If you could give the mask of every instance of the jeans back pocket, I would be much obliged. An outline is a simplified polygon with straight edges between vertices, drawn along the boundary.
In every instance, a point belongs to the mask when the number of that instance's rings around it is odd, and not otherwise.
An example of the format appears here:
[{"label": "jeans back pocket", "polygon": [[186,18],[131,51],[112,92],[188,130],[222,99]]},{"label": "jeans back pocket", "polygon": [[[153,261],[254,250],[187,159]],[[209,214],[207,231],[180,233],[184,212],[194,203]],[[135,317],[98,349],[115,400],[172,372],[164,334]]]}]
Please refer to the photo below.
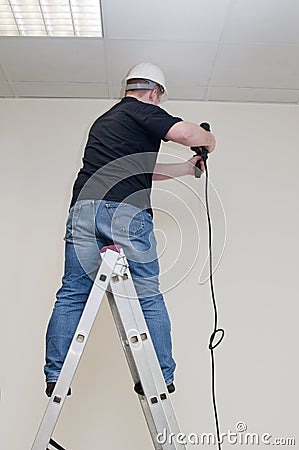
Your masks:
[{"label": "jeans back pocket", "polygon": [[134,236],[140,234],[144,230],[145,226],[144,216],[143,211],[136,207],[130,204],[113,202],[114,203],[107,203],[105,206],[111,219],[112,229],[116,229],[121,232],[130,236]]}]

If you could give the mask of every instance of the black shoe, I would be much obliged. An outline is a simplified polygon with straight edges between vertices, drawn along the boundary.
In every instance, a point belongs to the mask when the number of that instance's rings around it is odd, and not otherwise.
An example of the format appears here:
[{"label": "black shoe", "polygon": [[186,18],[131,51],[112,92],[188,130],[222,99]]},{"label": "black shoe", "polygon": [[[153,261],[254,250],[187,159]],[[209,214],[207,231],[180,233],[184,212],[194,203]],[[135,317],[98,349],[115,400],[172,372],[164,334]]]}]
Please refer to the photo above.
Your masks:
[{"label": "black shoe", "polygon": [[[140,381],[136,383],[134,387],[134,391],[140,395],[144,395],[144,392]],[[173,383],[169,383],[171,384],[167,385],[167,389],[169,393],[173,393],[175,390],[175,385]]]},{"label": "black shoe", "polygon": [[[51,397],[56,384],[56,382],[47,382],[46,385],[46,390],[45,392],[48,397]],[[71,394],[71,388],[69,388],[67,395],[70,396]]]}]

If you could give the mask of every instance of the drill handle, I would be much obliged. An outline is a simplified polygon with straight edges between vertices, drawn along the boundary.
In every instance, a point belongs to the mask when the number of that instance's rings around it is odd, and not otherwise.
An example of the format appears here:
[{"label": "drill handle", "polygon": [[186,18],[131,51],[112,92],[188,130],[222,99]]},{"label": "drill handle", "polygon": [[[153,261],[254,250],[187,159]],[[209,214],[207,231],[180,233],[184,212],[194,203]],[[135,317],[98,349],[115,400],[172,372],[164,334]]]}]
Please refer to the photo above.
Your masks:
[{"label": "drill handle", "polygon": [[[191,147],[191,150],[196,152],[196,154],[202,157],[203,161],[206,161],[208,158],[208,151],[206,147],[202,146],[198,147],[199,146],[194,146],[196,147]],[[195,176],[196,178],[200,178],[202,173],[200,169],[200,163],[201,162],[197,161],[195,171]],[[210,124],[206,122],[204,122],[199,125],[207,131],[209,132],[211,131]]]}]

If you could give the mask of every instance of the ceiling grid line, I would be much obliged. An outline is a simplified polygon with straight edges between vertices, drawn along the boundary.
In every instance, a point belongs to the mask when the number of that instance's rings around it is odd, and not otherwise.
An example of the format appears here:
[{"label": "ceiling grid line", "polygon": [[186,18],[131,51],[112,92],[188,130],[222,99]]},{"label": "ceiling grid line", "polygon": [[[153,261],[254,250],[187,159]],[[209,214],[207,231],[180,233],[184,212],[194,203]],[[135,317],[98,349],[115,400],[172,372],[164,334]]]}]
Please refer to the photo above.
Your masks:
[{"label": "ceiling grid line", "polygon": [[45,16],[44,18],[43,10],[40,0],[38,0],[39,9],[40,9],[43,22],[45,30],[47,35],[49,35],[49,32],[48,27],[45,21]]},{"label": "ceiling grid line", "polygon": [[19,28],[18,22],[16,18],[15,13],[13,6],[14,5],[11,5],[11,9],[13,16],[13,18],[15,22],[17,29],[20,35],[21,35],[21,32]]},{"label": "ceiling grid line", "polygon": [[205,101],[209,101],[209,99],[207,98],[209,90],[208,89],[210,85],[213,74],[216,64],[217,59],[221,49],[222,41],[225,29],[231,17],[233,9],[234,9],[236,2],[236,0],[230,0],[229,6],[227,10],[225,18],[221,32],[218,42],[213,62],[212,63],[210,73],[207,82],[207,88],[205,94]]},{"label": "ceiling grid line", "polygon": [[15,98],[19,98],[19,96],[16,91],[13,84],[10,80],[10,78],[7,73],[6,69],[0,63],[0,67],[3,73],[9,87]]},{"label": "ceiling grid line", "polygon": [[76,37],[78,33],[77,32],[74,21],[72,6],[71,0],[68,0],[70,10],[71,14],[72,25],[73,27],[74,34]]},{"label": "ceiling grid line", "polygon": [[110,77],[109,68],[108,58],[107,39],[107,27],[106,29],[107,19],[105,15],[105,14],[103,1],[100,1],[100,6],[102,19],[102,23],[103,43],[103,50],[105,62],[105,72],[107,84],[107,96],[109,99],[113,98],[109,81]]}]

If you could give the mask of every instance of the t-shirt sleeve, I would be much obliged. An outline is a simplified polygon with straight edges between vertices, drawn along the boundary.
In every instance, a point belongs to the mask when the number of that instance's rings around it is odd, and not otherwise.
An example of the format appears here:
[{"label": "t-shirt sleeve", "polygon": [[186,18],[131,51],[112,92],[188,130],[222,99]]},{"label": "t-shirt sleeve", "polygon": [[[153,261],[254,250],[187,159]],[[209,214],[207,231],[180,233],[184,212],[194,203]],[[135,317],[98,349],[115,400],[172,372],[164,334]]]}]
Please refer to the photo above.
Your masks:
[{"label": "t-shirt sleeve", "polygon": [[137,116],[136,118],[149,133],[155,137],[162,140],[167,141],[165,137],[169,130],[174,124],[183,120],[182,118],[173,116],[168,113],[163,109],[158,106],[146,104],[145,103],[139,106],[141,106],[136,112]]}]

